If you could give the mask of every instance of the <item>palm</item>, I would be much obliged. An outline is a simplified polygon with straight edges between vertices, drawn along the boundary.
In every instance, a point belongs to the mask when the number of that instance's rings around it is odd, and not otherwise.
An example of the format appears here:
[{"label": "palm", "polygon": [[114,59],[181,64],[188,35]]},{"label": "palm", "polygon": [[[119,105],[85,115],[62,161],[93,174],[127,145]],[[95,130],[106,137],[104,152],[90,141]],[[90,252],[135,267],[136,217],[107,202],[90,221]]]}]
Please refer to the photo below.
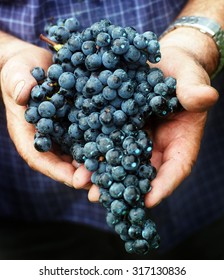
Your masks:
[{"label": "palm", "polygon": [[185,111],[183,111],[167,118],[158,120],[151,126],[151,136],[154,144],[153,149],[152,163],[157,169],[157,176],[152,183],[153,188],[152,192],[147,195],[146,200],[146,205],[150,206],[156,204],[164,197],[168,196],[190,172],[193,165],[197,157],[198,151],[199,149],[206,117],[206,113],[192,113]]}]

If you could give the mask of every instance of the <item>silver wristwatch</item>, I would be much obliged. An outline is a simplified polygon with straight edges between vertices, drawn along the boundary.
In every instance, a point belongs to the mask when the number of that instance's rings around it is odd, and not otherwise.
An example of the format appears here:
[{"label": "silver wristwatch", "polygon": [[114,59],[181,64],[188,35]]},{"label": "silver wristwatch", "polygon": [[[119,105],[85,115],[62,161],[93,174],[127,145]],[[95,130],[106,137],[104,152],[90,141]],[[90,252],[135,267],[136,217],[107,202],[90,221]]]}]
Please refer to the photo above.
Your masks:
[{"label": "silver wristwatch", "polygon": [[219,51],[220,56],[219,60],[219,64],[215,72],[212,76],[214,78],[217,74],[223,68],[224,64],[224,31],[219,24],[212,19],[206,17],[192,16],[186,16],[179,18],[169,26],[161,36],[161,37],[167,33],[179,27],[183,27],[183,26],[195,28],[206,34],[212,38],[215,42]]}]

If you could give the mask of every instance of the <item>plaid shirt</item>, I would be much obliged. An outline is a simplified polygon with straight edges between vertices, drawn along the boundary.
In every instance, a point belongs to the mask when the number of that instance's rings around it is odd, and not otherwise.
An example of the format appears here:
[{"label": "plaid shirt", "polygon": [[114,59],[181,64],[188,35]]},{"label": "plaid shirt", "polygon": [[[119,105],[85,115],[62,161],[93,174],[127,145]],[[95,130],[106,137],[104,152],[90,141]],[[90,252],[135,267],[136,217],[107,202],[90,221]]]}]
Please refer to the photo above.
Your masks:
[{"label": "plaid shirt", "polygon": [[[1,103],[0,111],[0,218],[39,221],[69,221],[86,224],[106,230],[110,230],[105,221],[105,210],[101,205],[90,203],[87,198],[87,191],[71,189],[41,174],[30,169],[26,163],[19,156],[7,132],[4,108]],[[223,176],[224,164],[223,158],[224,150],[224,109],[224,100],[220,98],[219,102],[210,112],[209,118],[198,161],[190,177],[171,196],[150,212],[157,224],[159,233],[162,241],[160,250],[165,250],[184,238],[189,234],[224,214],[224,180]],[[69,17],[75,15],[85,27],[103,18],[108,18],[115,24],[134,27],[140,32],[151,30],[159,35],[177,15],[183,7],[186,1],[150,0],[152,1],[136,0],[120,1],[108,0],[82,1],[30,0],[0,1],[0,25],[1,29],[29,42],[46,47],[46,44],[39,40],[39,34],[43,32],[45,25],[52,16],[56,19]]]}]

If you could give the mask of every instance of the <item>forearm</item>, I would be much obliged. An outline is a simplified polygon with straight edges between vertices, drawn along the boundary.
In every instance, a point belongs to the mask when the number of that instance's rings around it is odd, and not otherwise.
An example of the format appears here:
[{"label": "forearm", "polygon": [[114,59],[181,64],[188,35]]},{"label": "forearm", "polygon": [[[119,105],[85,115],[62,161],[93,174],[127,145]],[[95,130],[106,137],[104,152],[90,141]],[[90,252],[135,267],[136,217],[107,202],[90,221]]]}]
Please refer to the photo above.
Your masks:
[{"label": "forearm", "polygon": [[201,16],[208,17],[213,19],[216,21],[224,28],[224,0],[189,0],[185,7],[182,11],[178,17],[183,16],[190,16],[188,15]]}]

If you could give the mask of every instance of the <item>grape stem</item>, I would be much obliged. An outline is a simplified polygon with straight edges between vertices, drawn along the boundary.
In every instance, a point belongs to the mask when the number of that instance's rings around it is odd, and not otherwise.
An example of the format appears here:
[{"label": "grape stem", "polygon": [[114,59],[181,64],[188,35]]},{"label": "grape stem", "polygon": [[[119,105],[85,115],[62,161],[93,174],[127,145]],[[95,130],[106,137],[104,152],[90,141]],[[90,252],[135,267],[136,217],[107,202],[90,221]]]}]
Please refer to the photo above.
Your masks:
[{"label": "grape stem", "polygon": [[63,44],[60,44],[55,42],[42,34],[39,35],[41,36],[39,36],[41,40],[52,46],[56,51],[59,51],[63,46]]}]

